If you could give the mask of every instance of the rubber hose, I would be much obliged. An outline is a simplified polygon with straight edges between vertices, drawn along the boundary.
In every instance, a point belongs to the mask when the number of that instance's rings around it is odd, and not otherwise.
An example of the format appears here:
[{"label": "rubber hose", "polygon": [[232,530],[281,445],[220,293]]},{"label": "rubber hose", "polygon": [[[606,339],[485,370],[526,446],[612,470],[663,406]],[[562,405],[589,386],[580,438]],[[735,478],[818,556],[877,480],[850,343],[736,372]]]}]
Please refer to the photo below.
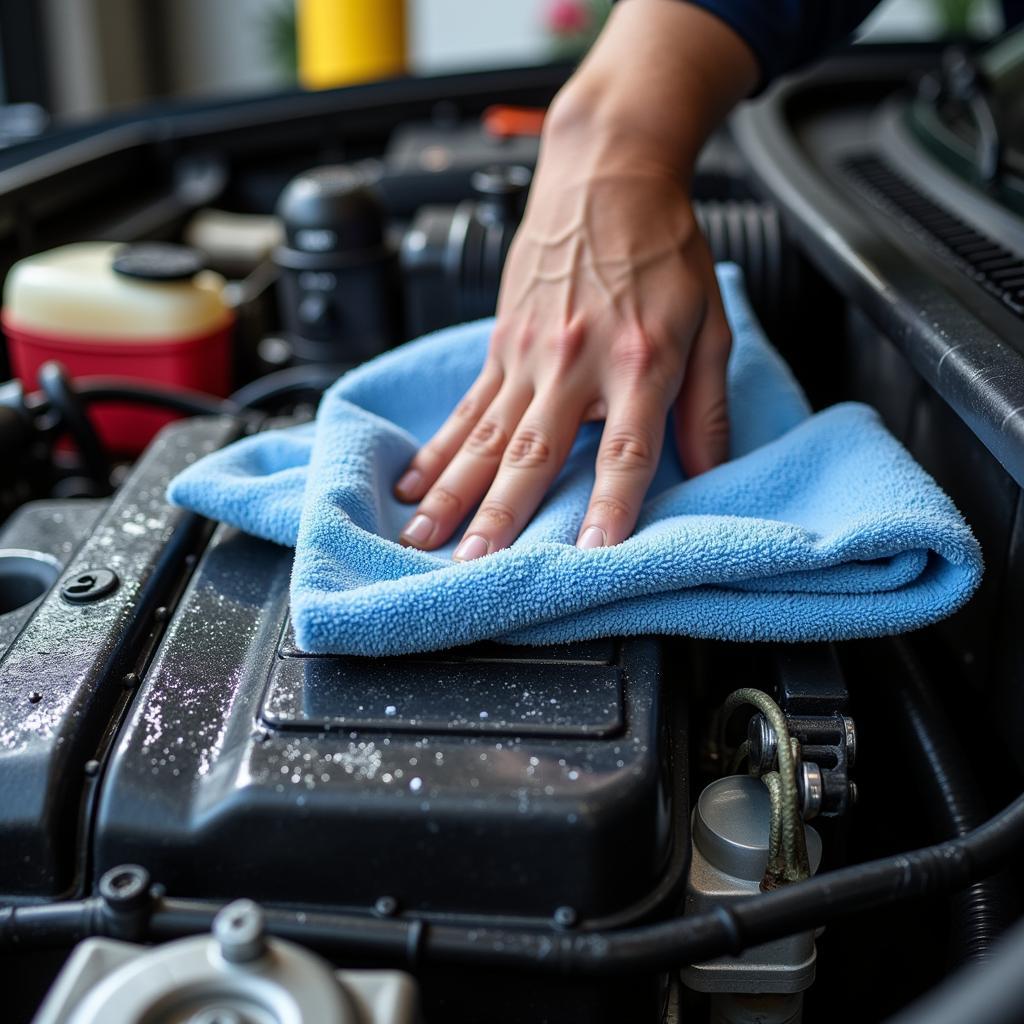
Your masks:
[{"label": "rubber hose", "polygon": [[78,451],[85,472],[99,490],[98,496],[110,495],[111,463],[105,447],[86,411],[84,403],[76,391],[65,368],[57,361],[46,361],[39,369],[37,375],[38,384],[52,410],[59,414],[62,428],[70,434]]},{"label": "rubber hose", "polygon": [[[903,672],[891,692],[898,708],[905,738],[912,747],[911,762],[932,823],[943,838],[964,836],[986,819],[983,804],[972,773],[946,714],[934,697],[919,659],[907,640],[896,638],[892,643]],[[951,960],[957,965],[987,959],[993,939],[1006,927],[1005,910],[1010,901],[1000,878],[996,876],[978,881],[951,897],[952,937]]]},{"label": "rubber hose", "polygon": [[[1024,851],[1024,799],[1024,794],[965,837],[819,875],[754,898],[658,923],[597,932],[560,932],[547,928],[486,927],[402,917],[384,919],[326,911],[266,907],[267,932],[339,955],[376,955],[405,962],[485,966],[568,975],[654,974],[727,954],[736,956],[746,949],[880,907],[947,894],[994,873]],[[90,935],[110,935],[132,941],[169,939],[208,930],[222,904],[169,898],[150,890],[151,905],[130,911],[125,922],[98,897],[39,906],[0,906],[0,949],[37,949],[63,946]]]},{"label": "rubber hose", "polygon": [[271,409],[282,400],[299,398],[308,395],[320,395],[350,367],[326,365],[310,365],[283,369],[261,377],[243,386],[232,395],[230,401],[239,407],[249,409]]},{"label": "rubber hose", "polygon": [[992,957],[986,963],[969,965],[890,1020],[889,1024],[1017,1024],[1024,1019],[1024,943],[1024,920],[996,944]]},{"label": "rubber hose", "polygon": [[202,392],[183,388],[167,387],[144,380],[115,377],[85,377],[76,382],[78,395],[84,404],[107,403],[129,403],[162,408],[185,415],[233,415],[238,413],[238,407],[230,401]]}]

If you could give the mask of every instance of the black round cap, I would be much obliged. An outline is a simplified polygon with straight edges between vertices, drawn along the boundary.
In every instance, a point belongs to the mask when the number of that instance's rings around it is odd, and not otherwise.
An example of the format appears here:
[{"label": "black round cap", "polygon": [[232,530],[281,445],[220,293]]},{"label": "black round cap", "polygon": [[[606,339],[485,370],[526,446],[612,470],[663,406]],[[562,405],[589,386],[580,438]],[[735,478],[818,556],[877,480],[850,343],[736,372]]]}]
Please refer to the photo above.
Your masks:
[{"label": "black round cap", "polygon": [[206,268],[204,257],[198,250],[178,244],[161,242],[145,242],[126,245],[117,251],[112,264],[113,270],[118,274],[137,279],[158,282],[176,282],[190,279]]},{"label": "black round cap", "polygon": [[302,173],[290,182],[283,191],[277,205],[277,212],[283,222],[288,246],[306,252],[353,252],[377,248],[383,244],[385,212],[375,186],[380,174],[372,168],[360,165],[327,165]]}]

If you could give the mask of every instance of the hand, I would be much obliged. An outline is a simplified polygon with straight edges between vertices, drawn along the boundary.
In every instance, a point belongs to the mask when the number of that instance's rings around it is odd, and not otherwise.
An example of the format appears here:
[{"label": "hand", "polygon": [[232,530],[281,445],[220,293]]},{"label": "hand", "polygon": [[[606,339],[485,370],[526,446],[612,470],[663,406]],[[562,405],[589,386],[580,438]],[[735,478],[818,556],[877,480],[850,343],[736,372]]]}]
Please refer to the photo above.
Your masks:
[{"label": "hand", "polygon": [[[593,492],[577,538],[578,547],[591,548],[619,543],[631,534],[659,459],[668,411],[675,406],[676,443],[686,471],[695,475],[725,459],[729,440],[724,377],[730,341],[709,252],[695,223],[687,192],[688,149],[676,134],[653,131],[643,118],[617,114],[622,76],[616,71],[616,103],[592,101],[616,56],[599,44],[575,89],[564,92],[551,111],[528,208],[507,259],[489,354],[480,375],[451,417],[417,455],[396,486],[397,497],[420,504],[401,535],[403,543],[430,550],[446,542],[469,512],[480,504],[453,557],[467,561],[509,545],[529,521],[567,457],[582,421],[604,420]],[[663,28],[697,25],[715,40],[724,32],[750,63],[749,53],[721,23],[690,5],[649,0],[631,0],[612,17],[614,43],[640,57],[646,91],[654,61],[643,62],[643,42],[662,55]],[[694,83],[692,65],[676,87],[687,96]],[[644,109],[657,99],[645,94]],[[597,124],[587,112],[601,111]]]}]

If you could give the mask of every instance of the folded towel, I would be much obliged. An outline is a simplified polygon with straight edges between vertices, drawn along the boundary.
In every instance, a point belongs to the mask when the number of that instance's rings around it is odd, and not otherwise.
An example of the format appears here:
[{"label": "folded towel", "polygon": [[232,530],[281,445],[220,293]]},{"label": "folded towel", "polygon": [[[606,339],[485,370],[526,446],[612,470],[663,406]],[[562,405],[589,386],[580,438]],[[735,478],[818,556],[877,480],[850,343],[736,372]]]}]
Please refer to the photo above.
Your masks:
[{"label": "folded towel", "polygon": [[392,497],[392,486],[418,447],[439,427],[474,379],[484,361],[492,320],[447,329],[394,350],[344,376],[325,394],[314,423],[256,434],[200,460],[171,482],[170,500],[295,550],[290,607],[298,646],[310,652],[385,655],[434,650],[487,639],[526,644],[565,642],[602,636],[660,633],[734,640],[814,641],[889,634],[916,628],[950,614],[969,598],[981,578],[980,548],[953,504],[864,404],[845,403],[814,415],[785,363],[765,339],[746,301],[738,268],[725,264],[717,270],[735,340],[728,371],[732,460],[694,479],[686,479],[668,442],[634,535],[618,546],[583,551],[573,546],[591,489],[600,424],[584,425],[568,461],[530,525],[510,548],[464,564],[451,562],[452,545],[432,554],[400,546],[395,539],[413,510]]}]

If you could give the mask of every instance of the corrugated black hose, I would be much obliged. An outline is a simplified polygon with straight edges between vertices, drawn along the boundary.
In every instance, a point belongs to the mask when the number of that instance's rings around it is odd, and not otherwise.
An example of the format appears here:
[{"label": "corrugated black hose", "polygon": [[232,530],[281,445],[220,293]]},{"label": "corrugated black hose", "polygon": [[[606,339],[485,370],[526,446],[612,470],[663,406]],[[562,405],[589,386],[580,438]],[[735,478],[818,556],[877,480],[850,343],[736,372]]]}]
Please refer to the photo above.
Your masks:
[{"label": "corrugated black hose", "polygon": [[[903,737],[911,749],[906,760],[913,772],[928,815],[938,838],[964,836],[986,819],[984,804],[960,743],[945,712],[937,700],[916,652],[904,638],[894,638],[892,642],[899,668],[889,692],[899,712]],[[1004,882],[998,875],[975,882],[951,896],[951,961],[956,965],[987,959],[994,939],[1006,927],[1006,908],[1012,903]]]}]

